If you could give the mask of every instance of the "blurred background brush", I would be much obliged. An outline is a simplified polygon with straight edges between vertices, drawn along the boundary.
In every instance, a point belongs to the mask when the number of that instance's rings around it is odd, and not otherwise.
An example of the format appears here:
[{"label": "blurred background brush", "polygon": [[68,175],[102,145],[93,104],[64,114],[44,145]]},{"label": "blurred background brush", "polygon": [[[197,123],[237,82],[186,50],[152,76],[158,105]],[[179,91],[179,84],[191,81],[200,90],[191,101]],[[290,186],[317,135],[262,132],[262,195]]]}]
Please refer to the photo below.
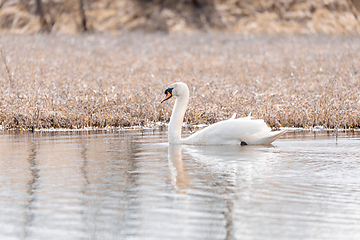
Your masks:
[{"label": "blurred background brush", "polygon": [[350,0],[351,2],[355,7],[360,14],[360,0]]},{"label": "blurred background brush", "polygon": [[0,31],[19,33],[57,32],[68,34],[75,34],[87,32],[108,32],[116,34],[124,31],[143,30],[150,32],[213,32],[222,31],[249,34],[310,34],[314,33],[335,34],[360,34],[359,22],[360,6],[359,0],[331,0],[327,1],[317,0],[261,0],[257,1],[249,0],[184,0],[180,1],[166,0],[61,0],[54,1],[44,0],[31,1],[17,0],[8,1],[0,0]]},{"label": "blurred background brush", "polygon": [[358,14],[360,14],[360,0],[348,0],[350,1],[350,5],[352,4],[354,7],[355,8],[354,11],[353,10],[355,16],[358,21],[359,19]]}]

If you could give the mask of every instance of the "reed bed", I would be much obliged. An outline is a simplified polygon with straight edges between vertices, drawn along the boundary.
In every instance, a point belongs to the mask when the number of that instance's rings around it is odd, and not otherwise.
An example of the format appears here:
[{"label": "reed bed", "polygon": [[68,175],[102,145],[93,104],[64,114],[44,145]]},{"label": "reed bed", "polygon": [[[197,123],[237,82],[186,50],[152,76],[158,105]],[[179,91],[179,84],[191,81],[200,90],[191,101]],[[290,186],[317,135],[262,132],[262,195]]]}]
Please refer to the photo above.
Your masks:
[{"label": "reed bed", "polygon": [[0,34],[0,47],[2,54],[0,65],[0,124],[2,129],[33,129],[65,128],[76,129],[91,127],[102,128],[109,127],[116,128],[138,126],[152,127],[169,122],[173,100],[160,104],[165,89],[172,83],[180,80],[188,84],[191,96],[189,106],[184,121],[190,125],[209,124],[228,118],[235,112],[239,118],[250,114],[256,118],[263,118],[272,128],[289,127],[311,128],[315,126],[322,126],[328,128],[360,128],[360,36],[327,36],[323,35],[293,36],[190,34],[192,35],[128,33],[116,36],[95,34],[75,36],[38,34],[25,36]]}]

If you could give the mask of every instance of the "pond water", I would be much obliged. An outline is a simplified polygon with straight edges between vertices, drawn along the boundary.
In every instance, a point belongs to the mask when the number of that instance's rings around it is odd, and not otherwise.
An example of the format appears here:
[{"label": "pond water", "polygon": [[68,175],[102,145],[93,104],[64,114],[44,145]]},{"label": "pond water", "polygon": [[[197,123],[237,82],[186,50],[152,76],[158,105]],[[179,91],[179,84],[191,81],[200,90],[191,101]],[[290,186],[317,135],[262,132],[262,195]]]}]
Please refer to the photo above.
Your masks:
[{"label": "pond water", "polygon": [[339,133],[337,138],[333,132],[289,132],[270,146],[226,146],[218,147],[168,146],[166,132],[150,131],[91,132],[50,132],[18,133],[0,132],[0,239],[343,239],[360,239],[360,132]]}]

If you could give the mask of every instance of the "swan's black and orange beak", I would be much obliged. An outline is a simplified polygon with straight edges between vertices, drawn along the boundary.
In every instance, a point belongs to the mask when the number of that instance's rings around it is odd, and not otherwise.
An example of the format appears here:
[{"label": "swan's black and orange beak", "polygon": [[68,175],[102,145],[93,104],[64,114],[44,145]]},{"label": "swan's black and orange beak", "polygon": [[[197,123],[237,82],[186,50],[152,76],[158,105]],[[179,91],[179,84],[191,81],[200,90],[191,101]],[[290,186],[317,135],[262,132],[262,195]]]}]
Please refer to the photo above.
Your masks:
[{"label": "swan's black and orange beak", "polygon": [[166,89],[164,93],[165,93],[166,97],[165,95],[164,99],[162,99],[161,103],[162,103],[167,100],[171,98],[173,96],[172,93],[173,88],[169,88],[167,89]]}]

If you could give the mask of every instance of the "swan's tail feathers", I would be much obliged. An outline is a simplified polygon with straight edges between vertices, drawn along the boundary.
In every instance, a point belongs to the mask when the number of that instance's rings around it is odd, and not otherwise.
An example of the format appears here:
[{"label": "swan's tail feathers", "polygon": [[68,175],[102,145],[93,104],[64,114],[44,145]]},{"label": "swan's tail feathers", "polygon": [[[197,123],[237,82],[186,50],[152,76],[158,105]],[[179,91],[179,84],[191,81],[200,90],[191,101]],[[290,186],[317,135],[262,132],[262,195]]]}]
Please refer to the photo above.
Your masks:
[{"label": "swan's tail feathers", "polygon": [[234,113],[230,119],[230,120],[234,120],[236,116],[236,113]]},{"label": "swan's tail feathers", "polygon": [[254,117],[251,116],[251,111],[247,117],[247,118],[251,118],[250,119]]},{"label": "swan's tail feathers", "polygon": [[270,132],[270,136],[268,137],[266,142],[268,143],[266,144],[270,144],[278,138],[287,132],[287,130],[282,130],[278,131],[274,131]]}]

